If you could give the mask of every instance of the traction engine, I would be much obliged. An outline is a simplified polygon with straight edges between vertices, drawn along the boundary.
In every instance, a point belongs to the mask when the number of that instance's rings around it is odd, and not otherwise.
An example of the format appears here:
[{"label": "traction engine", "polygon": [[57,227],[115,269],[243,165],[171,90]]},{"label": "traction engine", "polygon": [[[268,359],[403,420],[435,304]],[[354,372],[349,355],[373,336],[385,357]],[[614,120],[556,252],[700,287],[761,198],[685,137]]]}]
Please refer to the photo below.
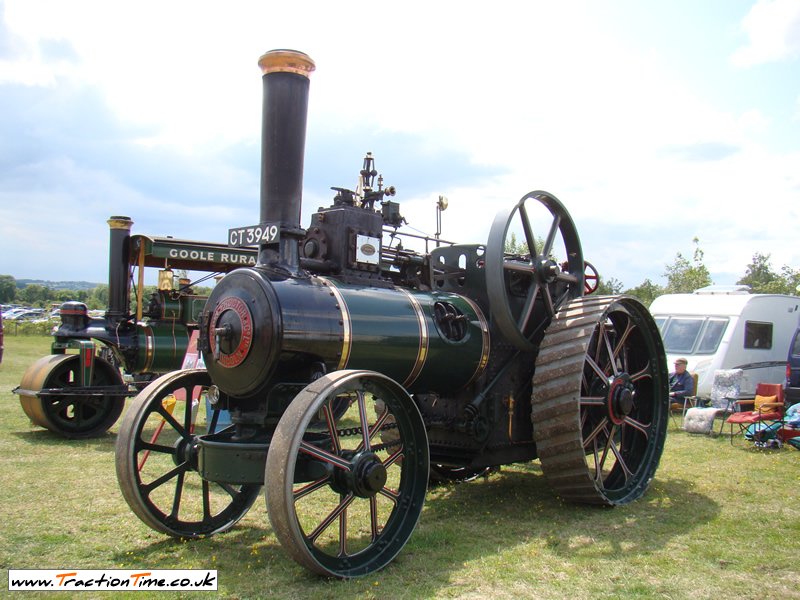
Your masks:
[{"label": "traction engine", "polygon": [[430,252],[407,250],[398,239],[403,220],[393,187],[384,187],[370,153],[364,160],[356,191],[337,187],[332,206],[318,209],[305,229],[299,226],[309,77],[315,67],[308,55],[279,49],[260,57],[264,90],[260,225],[231,231],[228,239],[241,242],[245,230],[256,233],[258,264],[230,272],[214,287],[200,319],[199,343],[207,369],[178,371],[161,376],[140,393],[122,421],[116,449],[117,476],[123,495],[135,514],[153,529],[180,538],[195,538],[225,531],[241,519],[264,488],[269,517],[277,537],[292,558],[315,573],[344,578],[368,574],[387,565],[405,545],[421,515],[429,479],[466,480],[508,464],[539,459],[549,485],[566,501],[615,506],[640,498],[653,477],[663,448],[668,414],[667,370],[660,333],[645,307],[631,297],[586,295],[592,291],[577,231],[564,205],[550,193],[534,190],[494,217],[487,243],[457,244],[426,237]]}]

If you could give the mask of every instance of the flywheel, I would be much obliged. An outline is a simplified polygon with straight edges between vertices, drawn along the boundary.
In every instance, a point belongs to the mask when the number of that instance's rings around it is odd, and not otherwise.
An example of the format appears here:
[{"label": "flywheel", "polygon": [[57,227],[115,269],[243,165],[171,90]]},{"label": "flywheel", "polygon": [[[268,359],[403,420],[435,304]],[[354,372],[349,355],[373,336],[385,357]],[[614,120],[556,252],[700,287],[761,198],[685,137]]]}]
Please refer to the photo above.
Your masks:
[{"label": "flywheel", "polygon": [[664,348],[656,325],[646,308],[634,298],[620,296],[577,298],[564,305],[549,325],[538,353],[533,381],[532,416],[537,451],[548,483],[563,499],[582,503],[616,505],[628,503],[643,495],[655,473],[663,449],[668,419],[668,378]]}]

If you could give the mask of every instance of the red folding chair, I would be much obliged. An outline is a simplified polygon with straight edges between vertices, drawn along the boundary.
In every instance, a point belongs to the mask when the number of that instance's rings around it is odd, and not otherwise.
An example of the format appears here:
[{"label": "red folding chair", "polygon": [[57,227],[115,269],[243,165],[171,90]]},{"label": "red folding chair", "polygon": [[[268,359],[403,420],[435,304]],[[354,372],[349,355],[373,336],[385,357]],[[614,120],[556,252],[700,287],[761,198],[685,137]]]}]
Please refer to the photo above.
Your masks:
[{"label": "red folding chair", "polygon": [[[742,434],[753,425],[759,425],[753,429],[762,430],[776,423],[783,423],[785,409],[782,384],[758,383],[754,400],[740,400],[735,403],[738,405],[753,404],[753,410],[732,413],[725,422],[731,425],[731,444],[735,435]],[[738,431],[734,433],[733,426],[738,425]]]}]

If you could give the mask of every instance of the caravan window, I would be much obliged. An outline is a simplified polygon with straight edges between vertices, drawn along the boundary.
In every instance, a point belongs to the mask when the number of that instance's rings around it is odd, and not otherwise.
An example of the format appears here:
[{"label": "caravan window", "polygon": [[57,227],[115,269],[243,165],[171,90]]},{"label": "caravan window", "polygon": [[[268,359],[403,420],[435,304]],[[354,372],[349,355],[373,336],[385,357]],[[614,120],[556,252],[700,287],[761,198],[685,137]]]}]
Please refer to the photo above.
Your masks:
[{"label": "caravan window", "polygon": [[768,322],[761,322],[745,321],[745,332],[744,347],[751,349],[772,349],[772,338],[773,324]]},{"label": "caravan window", "polygon": [[666,322],[666,317],[654,317],[654,319],[658,328],[660,333],[663,335],[664,330],[664,326]]},{"label": "caravan window", "polygon": [[691,318],[685,317],[661,317],[661,323],[656,319],[663,337],[666,352],[672,354],[711,354],[715,353],[721,341],[729,322],[728,318],[708,317]]},{"label": "caravan window", "polygon": [[703,324],[703,319],[677,318],[671,318],[664,332],[664,341],[666,351],[671,354],[676,353],[690,353],[693,349],[699,333]]},{"label": "caravan window", "polygon": [[701,354],[713,354],[717,349],[727,326],[728,319],[709,319],[706,326],[699,343],[696,353]]}]

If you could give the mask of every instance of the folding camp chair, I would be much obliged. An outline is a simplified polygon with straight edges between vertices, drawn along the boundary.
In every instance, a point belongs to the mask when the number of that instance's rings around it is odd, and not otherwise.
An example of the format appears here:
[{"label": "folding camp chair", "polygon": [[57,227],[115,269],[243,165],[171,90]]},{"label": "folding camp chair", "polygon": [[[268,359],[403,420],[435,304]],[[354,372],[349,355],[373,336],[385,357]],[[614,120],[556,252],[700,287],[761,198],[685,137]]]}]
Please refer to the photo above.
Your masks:
[{"label": "folding camp chair", "polygon": [[722,415],[722,422],[720,426],[719,435],[721,435],[725,422],[725,415],[733,412],[736,408],[736,403],[739,399],[741,384],[743,373],[743,369],[728,369],[714,371],[714,378],[711,391],[710,406],[709,410],[714,410],[714,417]]},{"label": "folding camp chair", "polygon": [[[750,411],[734,412],[723,422],[731,425],[731,444],[735,435],[741,434],[750,431],[753,437],[763,437],[767,432],[772,431],[773,438],[783,423],[785,409],[782,385],[778,384],[758,383],[756,390],[756,395],[754,400],[737,401],[738,406],[752,403],[754,409]],[[734,425],[738,425],[738,430],[735,434],[733,429]]]}]

